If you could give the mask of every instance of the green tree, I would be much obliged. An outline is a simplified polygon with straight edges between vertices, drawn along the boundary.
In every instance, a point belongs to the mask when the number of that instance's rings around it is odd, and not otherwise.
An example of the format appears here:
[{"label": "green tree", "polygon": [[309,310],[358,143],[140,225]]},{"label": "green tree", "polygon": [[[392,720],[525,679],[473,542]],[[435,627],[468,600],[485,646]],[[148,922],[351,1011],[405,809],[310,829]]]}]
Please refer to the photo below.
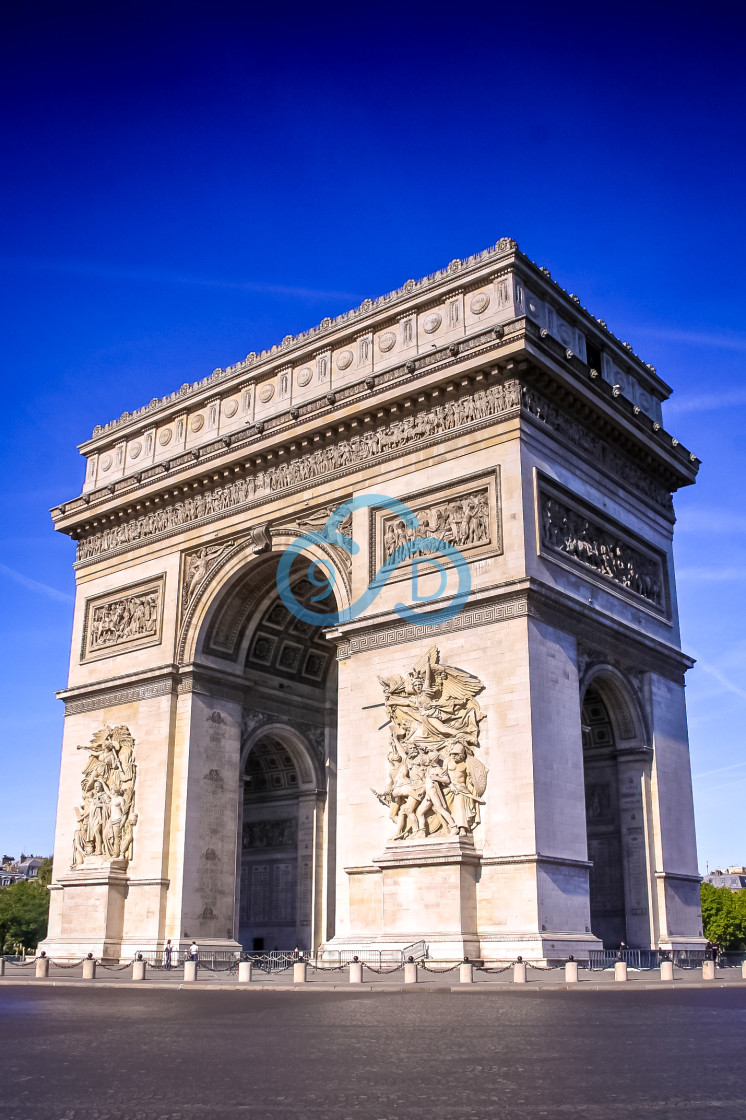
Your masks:
[{"label": "green tree", "polygon": [[709,883],[701,883],[701,899],[704,935],[712,942],[717,944],[724,950],[736,951],[746,947],[746,891],[732,891],[726,887],[717,888]]},{"label": "green tree", "polygon": [[7,887],[0,888],[0,947],[3,952],[10,952],[17,943],[33,950],[46,935],[49,904],[49,893],[46,885],[51,879],[51,861],[47,859],[40,869],[38,878],[30,881],[19,881]]}]

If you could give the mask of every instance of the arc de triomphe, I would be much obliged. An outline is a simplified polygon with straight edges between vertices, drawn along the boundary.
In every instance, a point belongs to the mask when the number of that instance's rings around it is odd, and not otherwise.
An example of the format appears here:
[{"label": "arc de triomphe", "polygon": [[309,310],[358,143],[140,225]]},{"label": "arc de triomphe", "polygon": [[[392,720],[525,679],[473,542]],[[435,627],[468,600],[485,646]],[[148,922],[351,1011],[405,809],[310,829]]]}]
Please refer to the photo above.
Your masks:
[{"label": "arc de triomphe", "polygon": [[[498,245],[351,311],[100,427],[80,449],[87,463],[82,494],[52,510],[56,527],[77,540],[77,589],[56,832],[48,954],[120,957],[196,940],[206,949],[403,947],[424,938],[434,958],[554,959],[605,945],[684,947],[702,944],[683,677],[691,662],[680,648],[672,553],[672,492],[694,481],[698,462],[662,425],[661,404],[671,391],[656,373],[505,238]],[[461,612],[446,617],[458,571],[425,550],[380,576],[386,558],[422,535],[442,539],[465,557],[472,586]],[[277,567],[288,545],[310,532],[306,561],[296,557],[288,583],[295,612],[278,592]],[[383,499],[404,501],[420,524],[406,520]]]}]

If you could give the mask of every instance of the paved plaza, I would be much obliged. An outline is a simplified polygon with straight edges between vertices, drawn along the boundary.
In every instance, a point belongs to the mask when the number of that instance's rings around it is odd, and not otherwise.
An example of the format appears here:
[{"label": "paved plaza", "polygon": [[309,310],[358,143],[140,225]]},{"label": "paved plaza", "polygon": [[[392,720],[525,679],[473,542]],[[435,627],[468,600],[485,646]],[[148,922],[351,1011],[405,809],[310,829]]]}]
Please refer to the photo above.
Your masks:
[{"label": "paved plaza", "polygon": [[3,1056],[0,1096],[1,1120],[187,1120],[216,1117],[353,1120],[490,1120],[564,1117],[612,1120],[690,1116],[699,1120],[746,1115],[746,1086],[742,1058],[746,987],[661,988],[655,991],[621,985],[605,990],[550,991],[539,988],[459,992],[414,988],[402,993],[313,989],[300,993],[254,989],[232,992],[204,985],[178,990],[102,986],[5,983],[0,990],[0,1034]]}]

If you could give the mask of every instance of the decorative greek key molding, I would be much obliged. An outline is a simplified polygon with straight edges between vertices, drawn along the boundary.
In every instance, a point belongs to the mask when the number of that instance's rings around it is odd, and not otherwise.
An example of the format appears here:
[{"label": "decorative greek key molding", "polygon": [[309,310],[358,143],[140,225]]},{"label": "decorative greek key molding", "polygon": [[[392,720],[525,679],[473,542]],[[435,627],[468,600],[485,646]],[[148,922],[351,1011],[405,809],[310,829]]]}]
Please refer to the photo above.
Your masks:
[{"label": "decorative greek key molding", "polygon": [[152,699],[171,694],[173,690],[173,682],[171,677],[167,677],[139,685],[115,687],[79,699],[75,698],[65,699],[65,716],[81,714],[130,703]]},{"label": "decorative greek key molding", "polygon": [[156,578],[143,581],[120,590],[114,594],[110,591],[86,601],[81,648],[81,660],[90,661],[159,643],[161,639],[163,598],[165,582],[165,573]]},{"label": "decorative greek key molding", "polygon": [[342,660],[359,653],[452,633],[498,622],[507,621],[533,613],[526,592],[507,599],[462,610],[459,614],[444,623],[432,626],[425,626],[393,624],[342,639],[338,645],[337,658]]}]

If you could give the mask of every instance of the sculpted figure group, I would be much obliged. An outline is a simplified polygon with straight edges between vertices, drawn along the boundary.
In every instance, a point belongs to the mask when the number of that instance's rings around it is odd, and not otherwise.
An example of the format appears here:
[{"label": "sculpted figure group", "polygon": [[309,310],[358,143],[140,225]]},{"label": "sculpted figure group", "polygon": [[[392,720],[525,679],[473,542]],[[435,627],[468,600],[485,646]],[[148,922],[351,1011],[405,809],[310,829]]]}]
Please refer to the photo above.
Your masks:
[{"label": "sculpted figure group", "polygon": [[437,503],[426,509],[416,509],[419,524],[416,529],[409,529],[401,519],[387,520],[383,535],[384,554],[386,559],[412,540],[428,537],[436,537],[444,540],[456,547],[465,548],[473,545],[490,543],[490,522],[487,491],[483,490],[463,497]]},{"label": "sculpted figure group", "polygon": [[143,595],[131,595],[94,607],[90,622],[89,652],[121,643],[130,639],[147,636],[156,632],[158,613],[158,593],[154,591]]},{"label": "sculpted figure group", "polygon": [[432,647],[406,677],[379,678],[385,694],[385,706],[390,723],[389,774],[387,786],[383,792],[372,791],[387,808],[395,829],[392,840],[421,839],[434,835],[458,837],[469,835],[480,821],[479,812],[487,781],[487,769],[474,754],[478,746],[480,722],[485,718],[475,697],[485,686],[470,673],[440,664],[437,647]]},{"label": "sculpted figure group", "polygon": [[568,556],[648,600],[659,608],[664,606],[663,585],[661,567],[656,561],[587,519],[584,515],[544,493],[541,502],[542,536],[544,544]]},{"label": "sculpted figure group", "polygon": [[79,542],[77,560],[85,560],[130,543],[237,506],[258,496],[300,484],[421,440],[444,433],[519,406],[521,402],[520,383],[514,378],[462,396],[348,439],[341,439],[315,451],[295,456],[287,461],[235,480],[227,485],[207,488],[185,499],[89,536]]},{"label": "sculpted figure group", "polygon": [[133,831],[138,819],[134,809],[136,766],[134,759],[135,742],[127,726],[121,725],[112,728],[107,725],[95,733],[89,745],[76,748],[90,752],[81,780],[82,804],[76,808],[77,826],[74,834],[72,868],[83,867],[89,856],[129,860],[132,855]]}]

